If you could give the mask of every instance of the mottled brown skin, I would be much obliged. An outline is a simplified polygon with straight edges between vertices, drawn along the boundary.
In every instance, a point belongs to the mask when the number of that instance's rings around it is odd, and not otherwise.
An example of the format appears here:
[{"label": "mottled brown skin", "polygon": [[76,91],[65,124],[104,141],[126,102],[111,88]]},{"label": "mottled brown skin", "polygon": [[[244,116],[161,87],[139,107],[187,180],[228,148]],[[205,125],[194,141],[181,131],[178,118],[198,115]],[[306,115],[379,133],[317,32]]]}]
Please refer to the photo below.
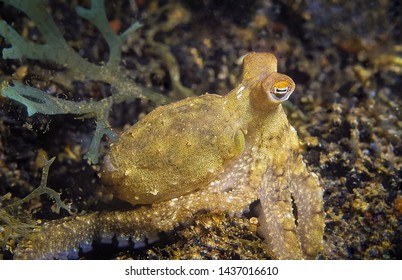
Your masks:
[{"label": "mottled brown skin", "polygon": [[[63,258],[69,250],[91,243],[94,238],[115,236],[119,239],[131,238],[134,243],[143,243],[155,233],[171,230],[179,224],[187,221],[200,210],[213,210],[241,213],[255,200],[260,199],[260,233],[265,239],[274,257],[280,259],[294,259],[315,258],[322,247],[324,225],[323,192],[316,175],[309,172],[301,157],[299,140],[296,131],[289,123],[281,105],[295,89],[295,84],[288,76],[276,73],[277,61],[271,53],[251,53],[244,58],[243,78],[240,84],[225,97],[209,94],[184,100],[156,109],[122,134],[120,138],[111,148],[105,159],[102,175],[103,181],[114,190],[116,196],[135,205],[145,205],[130,211],[120,212],[97,212],[48,223],[31,234],[17,249],[16,258]],[[296,218],[292,204],[298,208]]]}]

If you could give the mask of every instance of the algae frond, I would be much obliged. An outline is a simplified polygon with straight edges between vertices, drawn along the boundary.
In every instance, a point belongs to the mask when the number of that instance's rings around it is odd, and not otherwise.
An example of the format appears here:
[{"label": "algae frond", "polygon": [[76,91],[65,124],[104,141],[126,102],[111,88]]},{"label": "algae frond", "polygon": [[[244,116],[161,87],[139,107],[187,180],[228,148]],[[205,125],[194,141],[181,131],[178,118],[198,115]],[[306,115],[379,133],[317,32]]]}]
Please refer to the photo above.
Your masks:
[{"label": "algae frond", "polygon": [[47,184],[49,169],[55,158],[55,156],[49,160],[45,160],[44,166],[42,170],[42,175],[40,185],[33,191],[22,199],[15,199],[7,205],[7,201],[9,198],[7,194],[0,197],[0,248],[6,248],[8,240],[18,240],[30,232],[36,225],[36,224],[31,215],[23,211],[20,206],[23,204],[28,202],[35,198],[45,194],[55,201],[56,205],[56,212],[59,212],[61,208],[72,214],[71,207],[63,202],[59,193],[48,187]]},{"label": "algae frond", "polygon": [[12,6],[23,12],[33,21],[45,40],[44,44],[35,43],[25,39],[9,24],[5,20],[0,20],[0,34],[12,47],[3,49],[2,54],[2,59],[28,59],[53,63],[65,69],[65,74],[75,81],[99,81],[111,85],[114,91],[112,95],[99,101],[74,102],[51,96],[44,91],[24,84],[16,80],[2,83],[2,95],[27,106],[28,116],[36,113],[49,114],[72,114],[87,118],[96,118],[96,130],[88,151],[84,157],[90,162],[96,164],[99,159],[99,144],[103,135],[107,135],[113,141],[116,137],[109,124],[108,118],[111,105],[138,98],[150,100],[158,105],[169,102],[169,98],[144,87],[137,85],[127,75],[120,66],[121,56],[121,47],[129,35],[136,31],[142,25],[136,22],[119,35],[114,33],[109,24],[106,14],[103,0],[92,0],[89,10],[80,6],[75,10],[79,16],[88,20],[99,30],[106,41],[110,51],[109,60],[103,65],[99,65],[89,62],[78,54],[72,47],[68,45],[52,17],[48,14],[43,0],[0,0],[0,1]]}]

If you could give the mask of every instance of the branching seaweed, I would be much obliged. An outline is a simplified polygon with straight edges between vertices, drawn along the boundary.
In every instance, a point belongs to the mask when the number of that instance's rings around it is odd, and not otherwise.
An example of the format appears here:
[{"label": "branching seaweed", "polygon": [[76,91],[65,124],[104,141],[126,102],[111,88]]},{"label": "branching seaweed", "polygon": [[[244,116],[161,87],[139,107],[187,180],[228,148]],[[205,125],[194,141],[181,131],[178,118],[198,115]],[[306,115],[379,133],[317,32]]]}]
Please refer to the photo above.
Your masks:
[{"label": "branching seaweed", "polygon": [[22,204],[27,202],[38,196],[45,194],[49,195],[51,198],[55,200],[57,209],[57,213],[62,207],[64,209],[72,215],[71,211],[70,206],[69,206],[62,202],[61,197],[60,199],[60,194],[55,191],[47,186],[47,180],[49,172],[50,165],[54,162],[55,158],[55,156],[48,161],[45,161],[45,164],[42,171],[41,183],[40,184],[35,190],[28,195],[22,199],[12,204],[7,207],[15,208]]},{"label": "branching seaweed", "polygon": [[43,0],[0,0],[1,1],[18,9],[25,13],[35,24],[44,37],[45,43],[39,44],[28,41],[19,34],[4,20],[0,20],[0,35],[11,44],[10,48],[3,49],[2,53],[3,59],[28,59],[52,62],[65,68],[66,74],[75,80],[83,81],[88,80],[101,81],[111,85],[114,90],[113,95],[98,101],[74,102],[50,96],[43,91],[24,84],[16,80],[2,83],[2,95],[18,102],[26,106],[28,115],[32,115],[36,113],[49,114],[71,114],[80,115],[86,118],[96,118],[96,130],[89,149],[84,158],[94,164],[98,163],[100,142],[103,135],[108,135],[112,141],[117,137],[109,126],[108,118],[111,105],[138,98],[148,99],[157,104],[169,103],[169,98],[144,87],[135,84],[122,70],[120,66],[121,56],[121,47],[129,35],[137,30],[142,24],[135,23],[122,33],[118,35],[111,29],[106,14],[103,0],[92,0],[90,9],[80,7],[76,9],[78,15],[88,20],[97,27],[108,44],[110,52],[109,58],[105,65],[97,65],[88,61],[82,57],[67,44],[53,19],[46,11]]},{"label": "branching seaweed", "polygon": [[[50,167],[56,158],[54,157],[49,160],[46,160],[42,171],[41,183],[37,188],[25,197],[1,208],[0,209],[0,247],[4,248],[6,240],[9,238],[17,239],[27,234],[30,230],[36,226],[36,223],[30,218],[22,218],[22,214],[14,214],[19,212],[19,206],[31,200],[44,194],[46,194],[56,202],[56,211],[59,212],[61,208],[62,208],[72,215],[71,207],[63,202],[60,197],[60,194],[47,186],[47,181]],[[3,197],[0,197],[0,206],[5,199],[4,195]]]}]

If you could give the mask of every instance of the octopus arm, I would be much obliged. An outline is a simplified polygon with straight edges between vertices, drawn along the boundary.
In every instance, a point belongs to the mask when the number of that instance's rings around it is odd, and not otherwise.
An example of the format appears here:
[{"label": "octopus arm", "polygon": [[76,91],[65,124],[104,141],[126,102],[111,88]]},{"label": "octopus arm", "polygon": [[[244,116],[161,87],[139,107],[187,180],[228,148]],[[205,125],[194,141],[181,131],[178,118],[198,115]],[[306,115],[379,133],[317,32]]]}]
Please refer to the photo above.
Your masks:
[{"label": "octopus arm", "polygon": [[90,213],[48,222],[37,228],[19,243],[14,255],[14,259],[58,259],[77,258],[80,250],[85,251],[92,247],[92,240],[110,240],[114,238],[126,245],[129,240],[136,246],[145,245],[152,242],[159,232],[172,230],[181,223],[186,223],[199,211],[204,209],[208,211],[227,211],[233,214],[239,213],[248,208],[249,204],[257,199],[256,191],[246,184],[229,190],[216,188],[216,186],[211,186],[206,189],[169,200],[127,211],[99,212]]},{"label": "octopus arm", "polygon": [[292,194],[295,204],[297,207],[297,232],[302,245],[302,251],[307,259],[315,258],[318,252],[322,250],[323,243],[322,245],[325,221],[324,220],[325,216],[323,208],[323,188],[320,186],[318,177],[314,173],[309,172],[300,155],[298,160],[294,162],[297,164],[293,166],[289,182],[292,190]]},{"label": "octopus arm", "polygon": [[271,173],[265,173],[260,191],[260,199],[261,205],[259,221],[260,223],[259,234],[263,236],[269,247],[274,257],[278,259],[303,259],[300,241],[298,237],[293,212],[291,194],[286,185],[283,185],[283,178],[276,176]]}]

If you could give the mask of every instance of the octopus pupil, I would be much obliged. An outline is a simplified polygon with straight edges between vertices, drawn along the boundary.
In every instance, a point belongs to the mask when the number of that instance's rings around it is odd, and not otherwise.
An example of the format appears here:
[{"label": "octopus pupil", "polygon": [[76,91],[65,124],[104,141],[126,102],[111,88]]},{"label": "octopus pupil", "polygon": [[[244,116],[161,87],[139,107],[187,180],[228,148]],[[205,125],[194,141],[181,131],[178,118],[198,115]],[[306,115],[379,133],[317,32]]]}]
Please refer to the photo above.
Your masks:
[{"label": "octopus pupil", "polygon": [[276,88],[275,86],[274,90],[274,94],[279,97],[283,97],[288,91],[289,88],[288,87],[282,88]]}]

